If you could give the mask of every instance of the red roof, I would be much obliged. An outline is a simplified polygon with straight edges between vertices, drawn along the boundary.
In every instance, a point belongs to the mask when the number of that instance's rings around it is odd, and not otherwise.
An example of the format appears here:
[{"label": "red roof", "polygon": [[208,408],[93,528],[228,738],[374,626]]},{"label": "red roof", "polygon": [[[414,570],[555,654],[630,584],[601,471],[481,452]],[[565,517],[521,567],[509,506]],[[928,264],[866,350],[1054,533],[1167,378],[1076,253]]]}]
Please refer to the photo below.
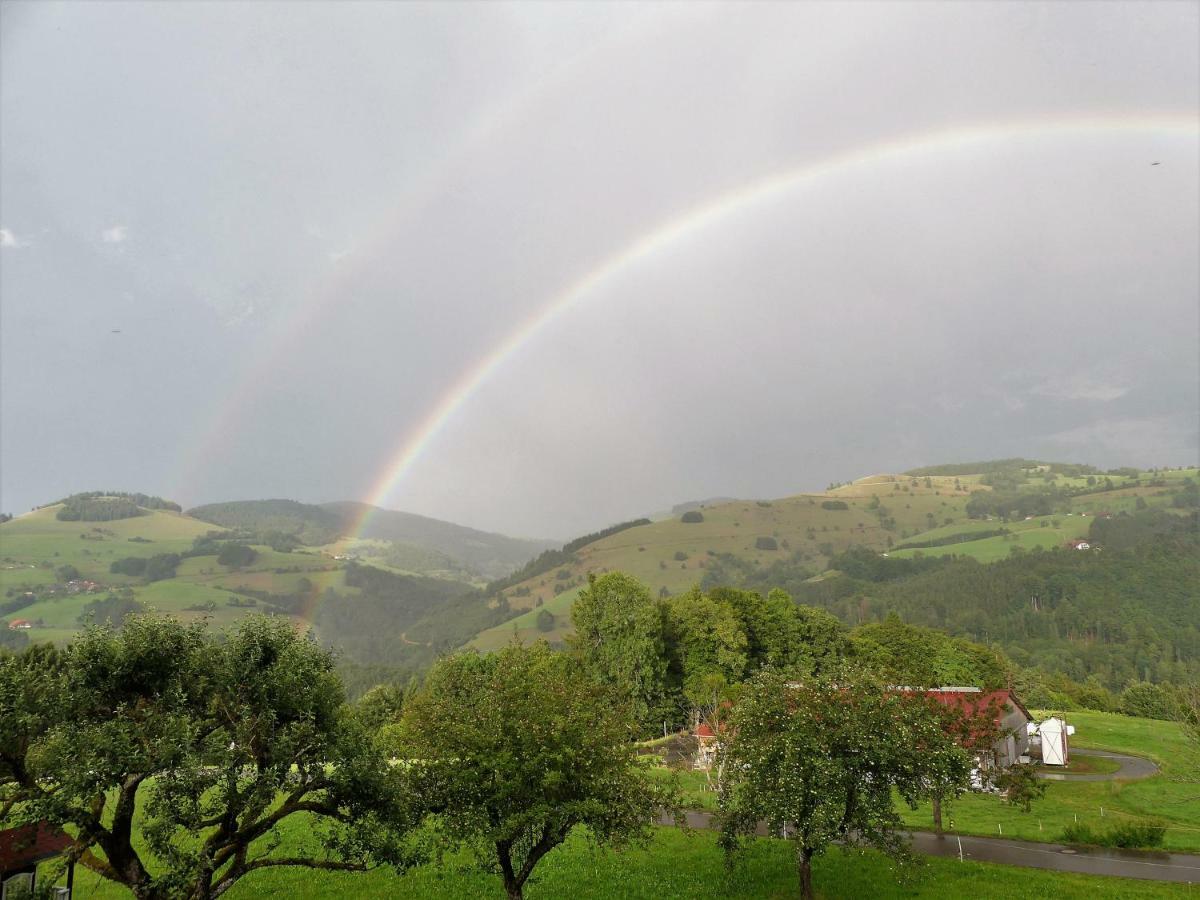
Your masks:
[{"label": "red roof", "polygon": [[21,869],[42,860],[61,854],[73,844],[73,839],[62,830],[43,822],[0,831],[0,872]]},{"label": "red roof", "polygon": [[999,722],[1008,706],[1014,707],[1024,713],[1026,717],[1032,719],[1028,712],[1010,689],[987,691],[954,691],[932,690],[924,691],[925,695],[948,707],[955,707],[968,716],[980,715],[994,709],[999,713],[994,716],[994,721]]},{"label": "red roof", "polygon": [[696,730],[696,736],[701,738],[714,737],[715,733],[711,727],[705,723],[701,723]]}]

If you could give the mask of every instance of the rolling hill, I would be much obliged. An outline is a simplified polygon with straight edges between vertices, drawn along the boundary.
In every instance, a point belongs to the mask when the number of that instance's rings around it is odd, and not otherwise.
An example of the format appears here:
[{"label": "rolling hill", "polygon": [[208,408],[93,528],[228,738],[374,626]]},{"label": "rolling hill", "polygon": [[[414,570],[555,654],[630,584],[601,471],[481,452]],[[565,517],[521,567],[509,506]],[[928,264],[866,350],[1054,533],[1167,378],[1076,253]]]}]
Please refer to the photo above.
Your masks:
[{"label": "rolling hill", "polygon": [[[129,517],[99,522],[61,520],[62,503],[52,504],[0,524],[0,646],[18,647],[29,641],[65,642],[89,621],[121,621],[128,612],[151,609],[223,627],[254,611],[288,616],[300,627],[314,627],[323,641],[343,649],[350,661],[412,669],[428,663],[436,652],[459,644],[511,613],[501,605],[486,602],[478,586],[489,576],[505,575],[545,547],[544,542],[526,542],[417,516],[378,510],[371,535],[403,535],[409,542],[378,537],[356,542],[372,565],[361,565],[342,543],[328,550],[302,543],[331,541],[344,532],[361,505],[333,504],[330,509],[283,499],[213,504],[184,513],[162,508],[135,508]],[[231,545],[247,547],[226,559],[221,551]]]},{"label": "rolling hill", "polygon": [[[1122,474],[1101,474],[1084,466],[1017,459],[934,467],[909,473],[872,475],[819,493],[797,495],[770,501],[742,500],[701,507],[676,517],[625,530],[579,548],[566,563],[504,589],[504,599],[518,615],[479,636],[470,645],[489,650],[514,638],[561,640],[570,630],[570,607],[588,575],[618,570],[632,574],[660,595],[682,591],[696,584],[746,584],[757,589],[829,580],[829,561],[851,547],[861,547],[899,559],[950,554],[992,563],[1033,548],[1051,549],[1086,536],[1096,518],[1156,507],[1170,507],[1186,483],[1200,480],[1200,471],[1194,468],[1145,472],[1119,470]],[[967,505],[982,496],[1035,498],[1055,505],[1054,513],[971,518]],[[543,609],[554,617],[552,627],[538,628],[538,613]]]}]

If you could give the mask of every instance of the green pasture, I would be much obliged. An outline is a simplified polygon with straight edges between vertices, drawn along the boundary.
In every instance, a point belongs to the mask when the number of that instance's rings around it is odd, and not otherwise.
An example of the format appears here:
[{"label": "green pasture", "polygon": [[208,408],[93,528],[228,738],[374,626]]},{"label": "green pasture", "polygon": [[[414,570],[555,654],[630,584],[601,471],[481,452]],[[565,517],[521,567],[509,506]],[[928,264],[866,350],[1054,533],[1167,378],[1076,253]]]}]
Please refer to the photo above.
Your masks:
[{"label": "green pasture", "polygon": [[[929,548],[916,548],[891,551],[888,555],[899,558],[910,558],[918,554],[925,556],[955,555],[972,557],[982,562],[992,562],[1008,557],[1016,546],[1028,552],[1038,548],[1046,550],[1064,546],[1068,540],[1086,537],[1092,521],[1091,517],[1059,515],[1055,516],[1036,517],[1032,520],[1012,523],[1002,526],[1009,528],[1011,534]],[[1000,527],[1000,523],[994,522],[984,522],[994,529]],[[928,540],[926,535],[917,535],[912,540]]]},{"label": "green pasture", "polygon": [[[866,479],[824,494],[798,495],[771,501],[735,501],[704,508],[702,523],[684,523],[679,516],[623,531],[584,547],[577,555],[577,561],[566,566],[572,581],[581,582],[587,574],[618,570],[640,579],[656,594],[662,587],[675,594],[701,581],[711,555],[732,554],[763,566],[798,552],[810,560],[814,572],[822,571],[828,558],[822,548],[838,553],[857,543],[884,551],[889,543],[952,522],[964,521],[968,490],[954,490],[953,479],[932,479],[928,489],[921,478],[914,487],[907,478],[896,481]],[[519,597],[508,590],[509,603],[516,609],[532,608],[538,598],[547,603],[563,592],[556,569],[525,581],[529,596]],[[872,505],[877,499],[895,521],[895,530],[884,530]],[[759,537],[775,538],[778,550],[759,550],[755,544]],[[820,503],[833,499],[845,501],[847,510],[827,510]],[[873,476],[877,479],[892,479],[896,476]]]},{"label": "green pasture", "polygon": [[[570,897],[582,900],[697,900],[701,898],[793,898],[798,892],[794,852],[787,842],[776,839],[755,839],[730,871],[712,833],[656,828],[648,845],[617,852],[596,848],[580,830],[542,860],[526,888],[528,899]],[[902,885],[893,864],[878,853],[834,850],[813,861],[814,885],[823,898],[925,898],[970,897],[979,900],[1009,900],[1012,896],[1051,895],[1060,900],[1113,900],[1117,898],[1167,898],[1195,896],[1188,886],[1048,872],[990,864],[940,859],[923,859]],[[420,866],[402,875],[382,869],[361,874],[286,868],[261,870],[244,878],[227,896],[236,900],[243,898],[354,898],[359,899],[404,897],[413,900],[472,900],[505,897],[498,876],[484,871],[471,855],[464,853],[449,855],[441,865]],[[126,898],[131,894],[84,869],[76,869],[77,897],[99,900]],[[313,840],[304,820],[290,820],[279,830],[283,843],[276,853],[289,853]]]},{"label": "green pasture", "polygon": [[[148,511],[145,515],[107,522],[58,521],[55,517],[59,506],[40,509],[0,525],[0,556],[29,561],[54,560],[55,565],[70,563],[82,569],[101,560],[106,573],[109,560],[129,556],[150,556],[162,553],[179,552],[190,548],[194,540],[214,527],[178,513],[161,510]],[[144,538],[147,542],[131,541],[130,538]]]},{"label": "green pasture", "polygon": [[[524,644],[543,638],[552,642],[561,641],[572,631],[570,613],[574,602],[580,591],[579,587],[557,595],[540,607],[526,612],[508,621],[480,633],[466,645],[484,652],[490,652],[502,648],[516,637]],[[556,617],[555,630],[544,633],[536,627],[536,617],[544,608]]]}]

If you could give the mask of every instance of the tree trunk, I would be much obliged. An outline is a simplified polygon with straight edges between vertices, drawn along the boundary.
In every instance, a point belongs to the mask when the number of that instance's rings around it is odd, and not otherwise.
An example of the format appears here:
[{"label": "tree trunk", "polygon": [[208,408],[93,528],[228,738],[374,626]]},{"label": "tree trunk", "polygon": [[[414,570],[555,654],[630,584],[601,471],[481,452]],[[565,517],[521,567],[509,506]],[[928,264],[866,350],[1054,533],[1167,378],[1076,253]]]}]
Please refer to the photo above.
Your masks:
[{"label": "tree trunk", "polygon": [[503,882],[508,900],[523,900],[522,882],[514,869],[510,852],[511,842],[503,841],[497,841],[496,846]]},{"label": "tree trunk", "polygon": [[807,848],[801,848],[798,853],[799,861],[799,874],[802,900],[815,900],[815,894],[813,888],[811,873],[811,865],[812,851]]},{"label": "tree trunk", "polygon": [[940,797],[932,797],[932,808],[935,831],[939,835],[943,833],[942,809]]}]

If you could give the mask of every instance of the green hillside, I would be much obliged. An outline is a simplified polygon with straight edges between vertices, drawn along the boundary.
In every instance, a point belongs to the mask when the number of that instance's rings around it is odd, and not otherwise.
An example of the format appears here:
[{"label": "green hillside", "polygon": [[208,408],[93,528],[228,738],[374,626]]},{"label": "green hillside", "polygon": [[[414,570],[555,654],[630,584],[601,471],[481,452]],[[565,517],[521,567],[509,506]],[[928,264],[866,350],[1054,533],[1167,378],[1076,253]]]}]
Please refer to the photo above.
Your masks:
[{"label": "green hillside", "polygon": [[203,505],[186,511],[189,516],[229,529],[241,529],[259,532],[276,531],[296,535],[304,544],[326,544],[337,538],[341,531],[342,521],[336,514],[319,506],[283,499],[236,501]]},{"label": "green hillside", "polygon": [[[1094,528],[1156,510],[1179,517],[1197,504],[1200,469],[1103,472],[1084,466],[1017,459],[973,464],[931,467],[912,474],[870,476],[815,494],[799,495],[772,501],[738,501],[700,508],[694,513],[628,529],[579,548],[567,562],[503,590],[503,598],[520,614],[472,640],[471,646],[490,650],[514,638],[562,640],[570,631],[570,607],[588,575],[614,571],[630,573],[663,597],[696,585],[749,587],[764,592],[782,586],[801,602],[828,607],[850,624],[879,619],[895,608],[907,620],[943,628],[982,641],[1004,637],[1026,664],[1037,665],[1036,655],[1020,649],[1022,641],[1037,637],[1041,652],[1050,652],[1060,637],[1007,624],[999,631],[1000,608],[1009,602],[988,593],[996,578],[980,574],[980,586],[968,588],[987,600],[960,592],[963,615],[953,616],[945,603],[925,604],[915,586],[901,603],[898,585],[883,587],[830,570],[831,563],[853,547],[896,561],[952,557],[990,564],[1016,559],[1008,568],[1017,577],[1030,569],[1020,558],[1066,547],[1072,541],[1091,537]],[[1170,658],[1169,631],[1188,624],[1157,608],[1149,577],[1121,575],[1129,585],[1129,608],[1117,615],[1147,614],[1147,627],[1159,626],[1151,636],[1142,631],[1143,646],[1153,647],[1136,672],[1137,645],[1127,642],[1114,653],[1103,647],[1075,648],[1077,678],[1096,673],[1113,690],[1154,668],[1149,661]],[[1176,586],[1187,585],[1186,550],[1175,550],[1156,568]],[[1056,566],[1067,570],[1094,557],[1085,554]],[[1161,677],[1174,681],[1184,670],[1163,665]],[[1096,598],[1106,617],[1114,613],[1113,600]],[[1182,600],[1200,608],[1200,592],[1194,591]],[[931,585],[949,574],[923,576]]]},{"label": "green hillside", "polygon": [[340,522],[340,532],[343,536],[353,533],[359,538],[406,544],[432,551],[460,563],[471,572],[487,579],[502,578],[545,550],[556,545],[553,541],[523,539],[475,529],[440,520],[401,511],[387,510],[349,501],[323,504],[321,508],[336,516]]},{"label": "green hillside", "polygon": [[[300,628],[313,628],[323,642],[341,649],[345,663],[390,667],[391,677],[426,666],[439,651],[458,645],[511,613],[505,607],[487,603],[462,564],[436,551],[384,541],[372,541],[382,561],[378,566],[364,566],[342,554],[297,545],[296,535],[314,536],[332,521],[340,527],[341,520],[324,509],[286,501],[216,504],[199,510],[209,522],[171,510],[139,508],[133,516],[99,523],[60,520],[58,503],[0,524],[0,647],[20,648],[30,642],[65,642],[91,620],[119,623],[131,612],[155,610],[224,627],[253,612],[289,617]],[[442,577],[427,577],[404,568],[437,567]],[[293,539],[279,542],[281,533]]]}]

